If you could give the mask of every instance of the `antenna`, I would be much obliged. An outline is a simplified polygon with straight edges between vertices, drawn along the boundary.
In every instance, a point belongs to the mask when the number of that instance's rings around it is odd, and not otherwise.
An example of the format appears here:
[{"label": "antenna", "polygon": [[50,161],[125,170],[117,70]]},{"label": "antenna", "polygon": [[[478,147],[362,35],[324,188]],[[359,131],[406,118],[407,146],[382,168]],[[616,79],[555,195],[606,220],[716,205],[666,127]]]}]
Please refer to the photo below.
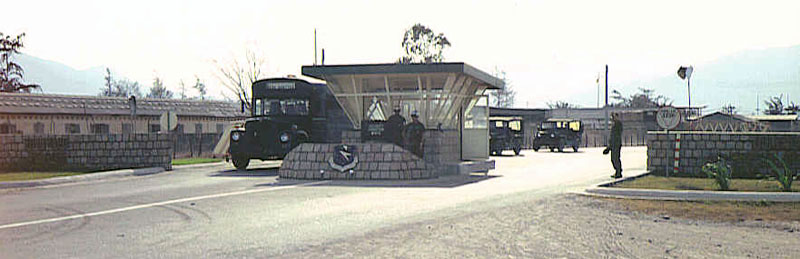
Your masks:
[{"label": "antenna", "polygon": [[315,27],[314,32],[314,60],[313,65],[317,65],[317,32]]},{"label": "antenna", "polygon": [[322,57],[321,55],[321,65],[323,65],[324,67],[325,61],[325,51],[323,47],[321,50]]}]

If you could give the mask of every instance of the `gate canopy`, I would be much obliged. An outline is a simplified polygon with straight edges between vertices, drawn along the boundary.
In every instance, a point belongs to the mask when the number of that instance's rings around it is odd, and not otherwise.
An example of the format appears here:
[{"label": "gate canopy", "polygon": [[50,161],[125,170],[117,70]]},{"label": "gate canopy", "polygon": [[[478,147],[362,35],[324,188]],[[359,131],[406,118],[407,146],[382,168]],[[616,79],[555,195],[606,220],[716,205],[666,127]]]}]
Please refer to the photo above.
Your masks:
[{"label": "gate canopy", "polygon": [[438,127],[456,129],[458,125],[458,117],[464,112],[468,112],[484,94],[486,89],[502,89],[505,85],[502,80],[464,63],[400,64],[392,63],[388,64],[373,64],[302,66],[303,75],[326,81],[328,86],[356,128],[360,128],[363,120],[384,120],[390,116],[394,107],[401,107],[402,115],[408,119],[412,111],[417,111],[422,122],[429,128]]}]

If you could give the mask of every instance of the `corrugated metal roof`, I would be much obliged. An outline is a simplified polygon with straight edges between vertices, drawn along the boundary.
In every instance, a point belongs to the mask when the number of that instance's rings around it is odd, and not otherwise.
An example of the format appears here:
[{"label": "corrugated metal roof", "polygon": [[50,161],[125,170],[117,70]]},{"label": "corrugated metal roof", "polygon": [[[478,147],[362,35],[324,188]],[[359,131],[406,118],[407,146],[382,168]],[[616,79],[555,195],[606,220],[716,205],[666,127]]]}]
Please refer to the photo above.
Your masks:
[{"label": "corrugated metal roof", "polygon": [[798,120],[798,116],[799,115],[796,114],[792,115],[753,115],[745,116],[752,119],[760,121],[785,121]]},{"label": "corrugated metal roof", "polygon": [[[128,98],[120,97],[108,97],[65,95],[21,93],[0,93],[0,113],[29,114],[74,114],[121,115],[131,115]],[[180,116],[223,117],[247,117],[246,113],[241,113],[240,103],[220,101],[185,100],[167,99],[154,99],[142,98],[136,100],[136,115],[159,115],[167,111],[174,111]]]}]

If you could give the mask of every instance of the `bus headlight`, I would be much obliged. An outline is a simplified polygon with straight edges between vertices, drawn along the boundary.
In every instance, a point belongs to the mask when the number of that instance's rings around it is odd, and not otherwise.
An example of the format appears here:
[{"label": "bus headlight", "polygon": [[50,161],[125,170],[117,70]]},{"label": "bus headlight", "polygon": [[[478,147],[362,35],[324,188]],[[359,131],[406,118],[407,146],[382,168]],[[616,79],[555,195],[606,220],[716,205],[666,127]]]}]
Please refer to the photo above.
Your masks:
[{"label": "bus headlight", "polygon": [[285,132],[283,133],[279,136],[279,140],[283,143],[285,143],[289,141],[289,134]]},{"label": "bus headlight", "polygon": [[240,135],[239,132],[233,132],[231,136],[231,139],[234,141],[238,141],[240,139]]}]

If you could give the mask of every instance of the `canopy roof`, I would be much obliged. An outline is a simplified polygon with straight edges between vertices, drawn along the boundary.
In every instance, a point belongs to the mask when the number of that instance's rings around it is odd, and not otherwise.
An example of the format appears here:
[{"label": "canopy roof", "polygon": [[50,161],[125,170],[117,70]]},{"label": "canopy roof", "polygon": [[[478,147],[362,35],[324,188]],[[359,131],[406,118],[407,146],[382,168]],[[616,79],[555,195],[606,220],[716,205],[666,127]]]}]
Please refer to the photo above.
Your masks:
[{"label": "canopy roof", "polygon": [[505,85],[504,81],[487,73],[482,71],[462,62],[447,62],[449,63],[409,64],[388,63],[368,64],[336,65],[306,66],[302,66],[302,74],[316,79],[325,80],[325,75],[371,75],[394,74],[415,74],[438,73],[462,73],[472,77],[480,81],[485,84],[487,89],[502,89]]},{"label": "canopy roof", "polygon": [[[469,114],[472,109],[484,95],[486,89],[503,89],[504,81],[464,63],[433,63],[431,64],[371,64],[306,66],[302,66],[302,75],[323,80],[341,105],[354,126],[360,127],[362,121],[377,120],[384,120],[389,117],[394,107],[400,107],[402,116],[408,118],[413,111],[417,111],[423,124],[430,128],[456,128],[458,120],[463,114]],[[488,112],[484,112],[482,116],[488,116]]]}]

